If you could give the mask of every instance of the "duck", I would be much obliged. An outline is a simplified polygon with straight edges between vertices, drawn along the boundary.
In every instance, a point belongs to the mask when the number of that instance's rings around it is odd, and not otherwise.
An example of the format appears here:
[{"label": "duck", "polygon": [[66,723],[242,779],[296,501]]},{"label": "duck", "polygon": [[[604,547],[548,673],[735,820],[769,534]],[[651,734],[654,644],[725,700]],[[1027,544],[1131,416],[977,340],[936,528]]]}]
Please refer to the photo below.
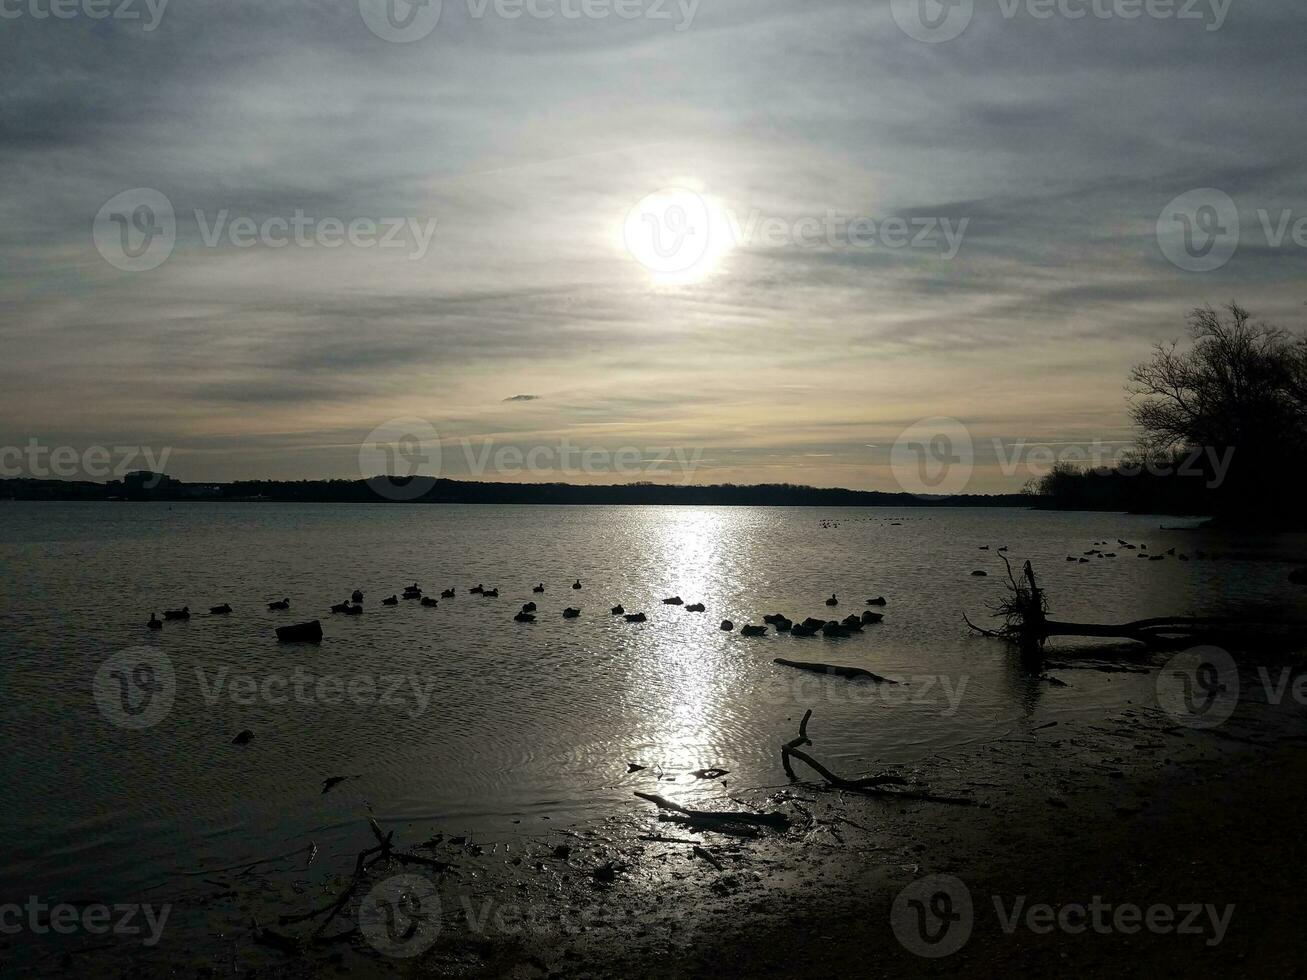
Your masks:
[{"label": "duck", "polygon": [[485,597],[499,597],[499,592],[497,588],[495,589],[483,590],[481,594]]},{"label": "duck", "polygon": [[768,627],[750,624],[747,624],[740,628],[740,635],[752,637],[765,635]]},{"label": "duck", "polygon": [[347,612],[350,606],[350,602],[343,602],[331,605],[330,610],[333,613],[343,613]]},{"label": "duck", "polygon": [[526,602],[521,608],[521,612],[534,612],[537,610],[537,606],[535,602]]},{"label": "duck", "polygon": [[862,631],[863,620],[857,614],[849,614],[840,624],[846,629],[853,631]]},{"label": "duck", "polygon": [[685,611],[694,612],[703,612],[707,609],[703,603],[695,603],[684,606]]},{"label": "duck", "polygon": [[404,591],[407,593],[412,592],[421,593],[422,591],[417,582],[414,582],[411,586],[407,586]]},{"label": "duck", "polygon": [[483,585],[479,584],[477,586],[470,589],[469,592],[471,594],[482,594],[484,590]]},{"label": "duck", "polygon": [[862,624],[874,624],[882,622],[884,617],[883,614],[873,612],[869,610],[864,610],[860,619]]},{"label": "duck", "polygon": [[245,745],[249,743],[253,737],[253,731],[246,729],[240,732],[232,739],[230,744],[237,745]]},{"label": "duck", "polygon": [[850,631],[837,622],[832,621],[826,623],[820,630],[823,636],[835,638],[838,637],[849,637]]},{"label": "duck", "polygon": [[795,637],[806,638],[815,635],[816,630],[810,628],[801,623],[794,624],[790,631],[791,635]]},{"label": "duck", "polygon": [[879,596],[875,598],[866,600],[866,604],[872,606],[884,606],[888,604],[884,596]]},{"label": "duck", "polygon": [[441,598],[451,598],[455,597],[456,593],[454,589],[449,588],[442,591],[440,595]]},{"label": "duck", "polygon": [[581,610],[573,607],[569,607],[563,610],[563,618],[578,618],[581,614]]},{"label": "duck", "polygon": [[668,598],[663,599],[661,603],[668,605],[683,605],[683,600],[678,596],[673,596]]},{"label": "duck", "polygon": [[626,621],[634,623],[641,623],[647,621],[647,616],[641,612],[640,613],[630,614],[626,614],[624,618]]},{"label": "duck", "polygon": [[188,606],[178,610],[165,610],[164,617],[165,620],[188,620],[190,617],[189,608]]},{"label": "duck", "polygon": [[611,608],[612,615],[624,615],[625,611],[623,606],[619,604]]},{"label": "duck", "polygon": [[414,599],[422,597],[422,590],[414,587],[406,587],[403,594],[403,599]]},{"label": "duck", "polygon": [[734,625],[732,621],[728,620],[723,620],[720,625],[720,629],[723,631],[730,632],[734,630]]},{"label": "duck", "polygon": [[232,607],[226,603],[214,606],[210,608],[210,613],[214,615],[222,615],[232,613]]},{"label": "duck", "polygon": [[830,607],[837,606],[838,604],[838,600],[836,595],[832,594],[830,598],[826,600],[825,604]]},{"label": "duck", "polygon": [[801,625],[810,630],[818,630],[826,624],[826,620],[813,617],[808,617]]},{"label": "duck", "polygon": [[156,630],[162,629],[163,623],[162,621],[158,619],[156,614],[153,611],[147,624],[149,629]]},{"label": "duck", "polygon": [[391,594],[393,595],[382,600],[382,604],[389,606],[397,606],[399,602],[398,596]]},{"label": "duck", "polygon": [[572,588],[575,590],[582,590],[582,582],[578,579],[573,583]]},{"label": "duck", "polygon": [[420,601],[421,606],[430,608],[434,608],[438,607],[438,602],[435,598],[428,596],[423,596]]},{"label": "duck", "polygon": [[545,588],[543,583],[539,583],[532,589],[533,593],[541,594],[545,592]]},{"label": "duck", "polygon": [[271,610],[288,610],[290,603],[288,598],[283,598],[283,600],[268,603],[267,609]]},{"label": "duck", "polygon": [[970,573],[974,577],[987,577],[988,572],[981,570],[975,570]]},{"label": "duck", "polygon": [[525,611],[521,611],[514,616],[514,621],[521,623],[529,623],[534,622],[536,617],[530,613]]},{"label": "duck", "polygon": [[361,615],[363,611],[363,607],[358,604],[347,607],[344,611],[346,615]]},{"label": "duck", "polygon": [[364,594],[361,590],[355,589],[351,595],[351,601],[355,603],[361,603],[364,598]]}]

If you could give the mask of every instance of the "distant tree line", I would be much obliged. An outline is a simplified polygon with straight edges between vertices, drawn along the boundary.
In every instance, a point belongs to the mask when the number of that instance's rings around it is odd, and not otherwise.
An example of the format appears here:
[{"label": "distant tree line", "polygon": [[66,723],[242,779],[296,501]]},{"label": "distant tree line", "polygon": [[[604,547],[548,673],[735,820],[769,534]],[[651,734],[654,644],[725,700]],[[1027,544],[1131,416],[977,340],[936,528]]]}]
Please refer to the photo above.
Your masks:
[{"label": "distant tree line", "polygon": [[[1030,506],[1029,498],[1021,494],[972,495],[932,498],[909,494],[813,487],[789,484],[738,485],[670,485],[647,483],[608,485],[575,485],[560,483],[516,483],[482,482],[415,477],[380,480],[376,485],[367,480],[244,481],[199,485],[172,481],[153,489],[138,489],[126,496],[132,499],[384,503],[388,502],[490,504],[654,504],[784,506],[878,506],[885,507],[962,506],[997,507]],[[28,500],[103,500],[113,496],[113,485],[68,481],[1,480],[0,497]]]}]

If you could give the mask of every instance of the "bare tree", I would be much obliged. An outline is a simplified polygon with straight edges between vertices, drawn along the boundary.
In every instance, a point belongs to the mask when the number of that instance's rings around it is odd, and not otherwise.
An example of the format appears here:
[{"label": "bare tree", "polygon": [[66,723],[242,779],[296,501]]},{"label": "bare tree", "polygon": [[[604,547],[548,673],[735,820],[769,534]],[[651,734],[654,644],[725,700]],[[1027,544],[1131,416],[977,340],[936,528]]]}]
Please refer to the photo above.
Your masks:
[{"label": "bare tree", "polygon": [[1233,452],[1229,478],[1221,495],[1227,509],[1244,508],[1255,498],[1265,500],[1284,495],[1271,492],[1267,480],[1277,485],[1295,479],[1307,437],[1307,342],[1277,327],[1254,321],[1248,311],[1234,303],[1219,311],[1209,307],[1195,309],[1189,316],[1191,345],[1182,351],[1178,343],[1159,345],[1150,360],[1135,367],[1130,375],[1131,416],[1142,431],[1141,447],[1156,457],[1201,447],[1217,453]]}]

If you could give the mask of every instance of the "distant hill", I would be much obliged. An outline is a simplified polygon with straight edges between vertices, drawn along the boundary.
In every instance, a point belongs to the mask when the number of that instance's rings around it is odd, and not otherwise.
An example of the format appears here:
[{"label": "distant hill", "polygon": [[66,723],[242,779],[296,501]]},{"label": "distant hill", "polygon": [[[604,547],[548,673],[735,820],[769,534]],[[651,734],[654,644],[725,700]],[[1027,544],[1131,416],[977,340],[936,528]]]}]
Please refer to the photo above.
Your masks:
[{"label": "distant hill", "polygon": [[577,485],[561,483],[508,483],[461,481],[417,477],[410,481],[378,479],[382,493],[366,480],[245,481],[193,485],[163,477],[152,486],[140,482],[99,484],[90,482],[20,479],[0,480],[0,499],[31,500],[180,500],[292,502],[518,504],[657,504],[680,505],[921,507],[928,506],[1029,507],[1032,499],[1026,494],[969,495],[925,497],[908,494],[780,484],[740,485],[668,485],[645,483],[606,485]]}]

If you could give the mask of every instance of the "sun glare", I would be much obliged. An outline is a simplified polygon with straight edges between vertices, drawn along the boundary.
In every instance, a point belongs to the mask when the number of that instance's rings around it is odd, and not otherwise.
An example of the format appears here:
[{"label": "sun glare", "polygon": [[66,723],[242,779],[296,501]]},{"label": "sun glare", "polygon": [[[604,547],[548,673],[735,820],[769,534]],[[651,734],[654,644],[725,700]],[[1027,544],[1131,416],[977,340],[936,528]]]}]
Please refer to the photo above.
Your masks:
[{"label": "sun glare", "polygon": [[733,224],[727,211],[714,197],[678,186],[665,188],[648,195],[630,210],[623,225],[623,242],[629,254],[649,271],[655,282],[662,284],[686,284],[700,282],[717,269],[723,257],[734,245]]}]

